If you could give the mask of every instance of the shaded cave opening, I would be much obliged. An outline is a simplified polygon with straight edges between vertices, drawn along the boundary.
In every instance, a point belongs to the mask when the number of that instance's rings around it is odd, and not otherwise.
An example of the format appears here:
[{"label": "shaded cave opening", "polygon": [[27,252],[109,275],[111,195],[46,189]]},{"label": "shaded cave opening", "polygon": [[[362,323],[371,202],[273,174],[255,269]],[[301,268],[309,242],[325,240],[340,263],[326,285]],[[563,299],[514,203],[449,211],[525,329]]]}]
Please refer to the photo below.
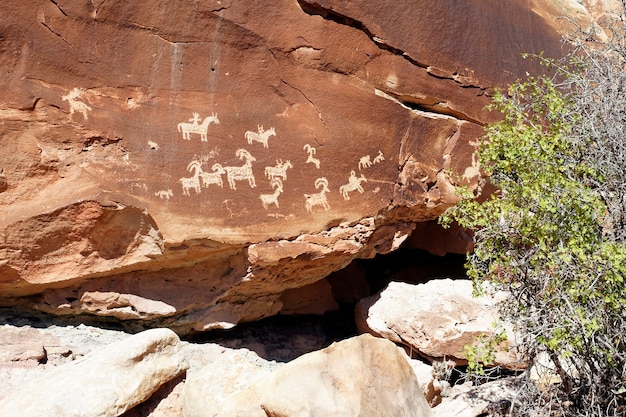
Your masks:
[{"label": "shaded cave opening", "polygon": [[216,343],[229,348],[245,348],[253,351],[265,359],[281,362],[287,362],[307,353],[325,348],[335,342],[359,335],[355,318],[355,307],[361,299],[375,295],[386,287],[391,281],[419,284],[435,279],[467,279],[465,268],[466,255],[450,253],[443,255],[436,255],[422,249],[402,247],[388,254],[379,254],[371,259],[355,259],[346,267],[331,274],[325,278],[329,283],[338,308],[321,314],[280,314],[254,322],[242,323],[231,329],[196,333],[182,337],[187,341],[197,343]]}]

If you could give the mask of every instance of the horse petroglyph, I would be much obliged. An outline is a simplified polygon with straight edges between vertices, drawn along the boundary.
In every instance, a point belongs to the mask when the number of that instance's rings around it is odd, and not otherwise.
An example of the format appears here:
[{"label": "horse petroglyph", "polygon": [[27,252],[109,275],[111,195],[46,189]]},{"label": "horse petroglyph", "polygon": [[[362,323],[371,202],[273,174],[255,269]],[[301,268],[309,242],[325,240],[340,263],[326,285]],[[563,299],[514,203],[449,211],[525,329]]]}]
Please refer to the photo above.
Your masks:
[{"label": "horse petroglyph", "polygon": [[190,123],[184,122],[178,123],[178,131],[182,133],[183,139],[190,140],[190,134],[196,134],[200,135],[201,141],[206,142],[208,141],[207,137],[207,133],[208,127],[210,123],[219,124],[219,120],[216,113],[212,113],[212,115],[207,117],[203,120],[202,124],[198,124],[200,117],[199,113],[193,113],[193,118],[189,119]]},{"label": "horse petroglyph", "polygon": [[287,175],[286,173],[287,169],[292,168],[293,170],[293,166],[288,159],[284,164],[281,160],[277,160],[275,166],[267,166],[264,171],[266,176],[270,179],[281,177],[283,181],[287,179]]},{"label": "horse petroglyph", "polygon": [[76,111],[82,114],[84,119],[87,120],[88,116],[87,112],[92,110],[92,108],[82,101],[79,100],[84,92],[84,89],[74,88],[67,94],[61,97],[63,101],[68,101],[70,108],[70,118]]},{"label": "horse petroglyph", "polygon": [[228,181],[231,189],[236,190],[236,186],[235,182],[238,181],[248,180],[250,188],[255,188],[256,186],[255,178],[252,169],[252,162],[256,161],[256,158],[251,155],[246,149],[238,149],[235,154],[240,160],[245,160],[244,166],[227,166],[223,168],[226,172]]},{"label": "horse petroglyph", "polygon": [[164,200],[169,200],[172,196],[173,198],[173,193],[171,189],[167,189],[169,190],[162,190],[155,192],[155,195]]},{"label": "horse petroglyph", "polygon": [[361,182],[367,182],[367,180],[363,174],[359,177],[357,177],[355,172],[356,171],[352,170],[347,184],[340,186],[339,190],[345,200],[350,200],[349,193],[353,191],[357,191],[363,194],[364,190],[361,185]]},{"label": "horse petroglyph", "polygon": [[278,197],[283,191],[283,185],[281,179],[277,178],[273,178],[270,183],[271,187],[274,188],[274,192],[271,194],[261,194],[260,197],[264,210],[268,210],[269,205],[274,204],[279,209]]},{"label": "horse petroglyph", "polygon": [[310,145],[309,144],[305,144],[303,148],[308,154],[308,157],[305,163],[311,163],[315,165],[317,169],[320,169],[320,160],[314,157],[316,153],[316,149]]},{"label": "horse petroglyph", "polygon": [[330,192],[328,185],[328,181],[325,177],[321,177],[316,179],[315,184],[315,188],[321,190],[317,193],[313,194],[304,194],[305,199],[306,201],[305,205],[308,212],[312,212],[312,208],[315,206],[320,205],[327,211],[331,208],[328,202],[325,194]]},{"label": "horse petroglyph", "polygon": [[264,148],[268,148],[268,142],[270,136],[275,136],[276,134],[275,129],[276,128],[272,127],[266,131],[261,125],[257,125],[257,132],[251,131],[245,131],[245,137],[250,146],[254,140],[263,144]]}]

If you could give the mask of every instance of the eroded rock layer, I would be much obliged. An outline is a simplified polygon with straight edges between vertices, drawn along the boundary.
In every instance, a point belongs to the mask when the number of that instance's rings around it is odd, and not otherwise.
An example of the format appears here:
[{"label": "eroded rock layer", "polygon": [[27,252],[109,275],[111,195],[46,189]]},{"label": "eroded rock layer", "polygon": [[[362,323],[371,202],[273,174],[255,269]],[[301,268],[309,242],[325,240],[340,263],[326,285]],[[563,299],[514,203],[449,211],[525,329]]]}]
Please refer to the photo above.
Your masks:
[{"label": "eroded rock layer", "polygon": [[[90,314],[148,321],[185,331],[227,327],[280,312],[283,292],[312,284],[356,259],[395,250],[420,222],[432,220],[455,200],[454,188],[458,183],[475,184],[479,171],[472,154],[483,125],[497,117],[485,111],[492,89],[537,68],[520,57],[522,52],[562,53],[554,21],[555,11],[535,10],[526,0],[442,2],[396,0],[389,2],[319,0],[151,2],[12,0],[4,3],[0,25],[0,304],[21,305],[55,314]],[[431,248],[464,247],[461,243]]]}]

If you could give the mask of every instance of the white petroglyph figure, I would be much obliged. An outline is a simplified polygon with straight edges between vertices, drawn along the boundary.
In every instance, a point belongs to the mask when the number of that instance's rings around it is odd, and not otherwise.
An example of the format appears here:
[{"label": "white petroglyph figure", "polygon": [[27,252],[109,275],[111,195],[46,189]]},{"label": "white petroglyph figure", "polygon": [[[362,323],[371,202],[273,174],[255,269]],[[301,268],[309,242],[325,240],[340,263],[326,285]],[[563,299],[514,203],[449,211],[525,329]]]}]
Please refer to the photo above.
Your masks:
[{"label": "white petroglyph figure", "polygon": [[379,151],[378,155],[374,158],[373,163],[374,164],[382,163],[385,159],[383,155],[382,151],[379,150]]},{"label": "white petroglyph figure", "polygon": [[276,135],[275,129],[276,128],[272,127],[266,131],[261,125],[257,125],[257,132],[249,131],[245,131],[245,137],[248,143],[248,144],[252,144],[253,140],[259,142],[263,144],[264,148],[268,148],[268,143],[270,135],[271,137]]},{"label": "white petroglyph figure", "polygon": [[183,191],[183,195],[190,196],[189,190],[192,189],[198,194],[201,192],[200,180],[199,179],[202,172],[201,162],[194,160],[188,164],[187,169],[190,172],[194,171],[194,175],[191,177],[185,177],[178,179],[181,183]]},{"label": "white petroglyph figure", "polygon": [[372,165],[372,161],[371,160],[370,155],[366,155],[362,157],[361,157],[358,164],[358,169],[361,170],[364,168],[368,168]]},{"label": "white petroglyph figure", "polygon": [[320,169],[320,160],[314,157],[316,153],[316,149],[310,145],[309,144],[305,144],[303,148],[308,154],[308,157],[305,163],[311,163],[315,165],[317,169]]},{"label": "white petroglyph figure", "polygon": [[222,175],[226,173],[225,169],[219,163],[215,163],[212,167],[213,172],[201,172],[200,177],[202,180],[202,184],[206,189],[211,184],[215,184],[222,188],[223,186]]},{"label": "white petroglyph figure", "polygon": [[167,200],[169,200],[172,196],[173,198],[173,193],[171,189],[167,189],[169,190],[160,190],[156,192],[155,191],[155,195],[162,199]]},{"label": "white petroglyph figure", "polygon": [[474,178],[479,178],[480,176],[480,165],[478,161],[476,159],[475,153],[473,153],[472,156],[472,162],[471,166],[467,167],[466,168],[463,175],[462,174],[462,178],[468,181],[470,181]]},{"label": "white petroglyph figure", "polygon": [[284,164],[281,160],[277,160],[275,166],[269,166],[265,168],[265,175],[270,179],[281,177],[283,181],[287,179],[287,175],[286,173],[287,169],[292,168],[293,170],[293,166],[290,161],[291,160],[287,160]]},{"label": "white petroglyph figure", "polygon": [[62,101],[68,101],[70,108],[70,118],[76,111],[82,114],[84,119],[87,120],[88,116],[87,112],[92,110],[92,108],[83,102],[79,100],[84,92],[84,89],[74,88],[66,95],[62,96]]},{"label": "white petroglyph figure", "polygon": [[363,194],[364,190],[361,185],[361,182],[367,182],[367,180],[362,173],[361,177],[357,177],[355,172],[356,171],[352,170],[347,184],[340,186],[339,190],[345,200],[350,200],[349,193],[353,191],[357,191]]},{"label": "white petroglyph figure", "polygon": [[156,142],[152,141],[149,140],[147,143],[149,148],[153,150],[159,150],[160,148],[160,147]]},{"label": "white petroglyph figure", "polygon": [[268,210],[269,205],[274,204],[279,209],[278,197],[283,191],[283,186],[282,182],[280,178],[272,178],[270,184],[273,189],[274,187],[274,192],[271,194],[261,194],[260,197],[264,210]]},{"label": "white petroglyph figure", "polygon": [[190,134],[196,134],[200,135],[201,141],[206,142],[208,141],[207,136],[208,127],[210,123],[218,124],[220,123],[216,113],[212,113],[211,116],[206,117],[203,121],[202,124],[198,124],[200,117],[199,113],[193,113],[193,118],[188,120],[192,123],[183,122],[179,123],[177,128],[179,132],[182,132],[183,139],[190,140]]},{"label": "white petroglyph figure", "polygon": [[245,160],[244,166],[227,166],[223,168],[226,172],[228,181],[231,189],[236,190],[236,181],[248,180],[249,186],[254,189],[256,186],[255,178],[252,169],[252,162],[256,161],[256,158],[251,155],[246,149],[238,149],[235,154],[240,160]]},{"label": "white petroglyph figure", "polygon": [[320,192],[313,194],[304,194],[306,201],[305,205],[308,212],[312,212],[312,209],[314,206],[321,205],[327,212],[330,208],[330,206],[325,195],[325,194],[330,192],[328,185],[328,181],[325,177],[321,177],[316,179],[315,184],[315,189],[321,189]]}]

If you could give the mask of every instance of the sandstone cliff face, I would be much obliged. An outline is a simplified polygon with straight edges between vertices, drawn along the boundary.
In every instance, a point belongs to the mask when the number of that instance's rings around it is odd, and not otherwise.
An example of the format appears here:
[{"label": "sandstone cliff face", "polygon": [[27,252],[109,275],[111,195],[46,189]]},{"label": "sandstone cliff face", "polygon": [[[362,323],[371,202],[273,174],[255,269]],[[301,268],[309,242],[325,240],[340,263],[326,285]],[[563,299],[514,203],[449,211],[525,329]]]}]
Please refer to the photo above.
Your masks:
[{"label": "sandstone cliff face", "polygon": [[283,291],[311,284],[357,259],[395,250],[419,223],[433,219],[455,200],[454,186],[459,183],[475,184],[479,172],[471,152],[484,124],[496,117],[483,110],[493,89],[537,68],[520,57],[521,52],[563,53],[553,19],[559,9],[537,8],[525,0],[451,1],[399,0],[391,2],[320,0],[154,2],[9,0],[0,18],[0,305],[22,305],[56,314],[86,313],[128,319],[140,319],[184,331],[226,328],[280,312]]}]

